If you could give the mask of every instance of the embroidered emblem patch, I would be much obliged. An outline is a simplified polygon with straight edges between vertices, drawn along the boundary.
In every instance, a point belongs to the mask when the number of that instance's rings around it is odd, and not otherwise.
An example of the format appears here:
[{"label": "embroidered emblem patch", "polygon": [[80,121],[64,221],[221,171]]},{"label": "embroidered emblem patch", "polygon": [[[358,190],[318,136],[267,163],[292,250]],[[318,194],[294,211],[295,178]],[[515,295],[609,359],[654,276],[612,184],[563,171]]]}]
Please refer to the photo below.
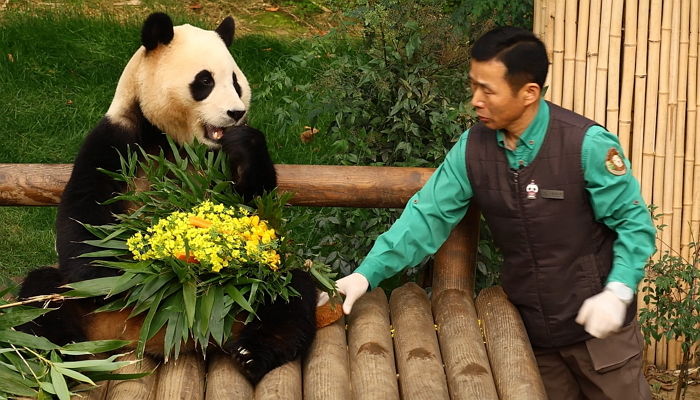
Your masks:
[{"label": "embroidered emblem patch", "polygon": [[624,175],[627,171],[626,166],[622,157],[618,152],[616,148],[612,147],[608,151],[605,162],[605,167],[611,174],[619,176]]}]

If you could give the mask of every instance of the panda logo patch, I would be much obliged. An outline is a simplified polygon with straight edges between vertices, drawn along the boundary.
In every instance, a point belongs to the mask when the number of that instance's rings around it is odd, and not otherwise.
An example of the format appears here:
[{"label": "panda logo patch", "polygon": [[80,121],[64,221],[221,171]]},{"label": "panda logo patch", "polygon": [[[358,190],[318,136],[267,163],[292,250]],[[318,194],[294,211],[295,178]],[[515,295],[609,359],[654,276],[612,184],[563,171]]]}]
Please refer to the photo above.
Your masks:
[{"label": "panda logo patch", "polygon": [[536,199],[539,188],[537,184],[536,184],[534,180],[533,180],[526,186],[527,198],[528,199]]},{"label": "panda logo patch", "polygon": [[608,172],[614,175],[619,176],[624,175],[627,171],[626,166],[622,157],[619,153],[616,148],[612,147],[608,150],[605,162],[605,166]]}]

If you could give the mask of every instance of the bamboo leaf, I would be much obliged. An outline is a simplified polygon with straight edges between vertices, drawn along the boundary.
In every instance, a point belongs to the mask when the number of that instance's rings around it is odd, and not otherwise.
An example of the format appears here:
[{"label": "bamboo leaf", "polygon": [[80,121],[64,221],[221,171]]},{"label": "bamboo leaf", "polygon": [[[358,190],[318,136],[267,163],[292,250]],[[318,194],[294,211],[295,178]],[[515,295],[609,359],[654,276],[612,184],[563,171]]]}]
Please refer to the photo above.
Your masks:
[{"label": "bamboo leaf", "polygon": [[99,340],[97,341],[92,341],[73,343],[62,346],[60,350],[62,354],[79,355],[76,353],[85,354],[95,354],[113,351],[122,347],[130,343],[130,341],[120,340]]},{"label": "bamboo leaf", "polygon": [[90,252],[79,255],[78,258],[91,258],[112,257],[116,257],[126,255],[130,253],[128,251],[120,250],[102,250],[100,251]]},{"label": "bamboo leaf", "polygon": [[100,239],[98,240],[85,240],[81,242],[95,247],[111,249],[128,250],[128,248],[125,241],[115,239],[111,240]]},{"label": "bamboo leaf", "polygon": [[139,340],[137,347],[137,356],[142,359],[145,349],[146,342],[149,338],[149,334],[151,330],[151,324],[155,314],[158,312],[158,307],[160,303],[167,288],[162,288],[154,297],[154,299],[146,316],[140,331]]},{"label": "bamboo leaf", "polygon": [[55,365],[51,368],[53,369],[55,368],[59,373],[63,375],[71,378],[81,382],[87,383],[93,386],[97,385],[88,377],[77,371],[60,367]]},{"label": "bamboo leaf", "polygon": [[224,333],[224,289],[220,286],[214,286],[214,298],[212,311],[209,317],[209,327],[212,337],[216,342],[217,344],[222,345]]},{"label": "bamboo leaf", "polygon": [[22,346],[40,350],[52,350],[60,348],[45,338],[28,334],[26,333],[7,329],[5,330],[0,330],[0,342],[10,343],[16,346]]},{"label": "bamboo leaf", "polygon": [[22,307],[15,307],[6,312],[0,314],[0,330],[6,329],[20,325],[33,320],[39,316],[51,311],[55,309],[47,309],[28,307],[20,308]]},{"label": "bamboo leaf", "polygon": [[196,294],[196,287],[194,282],[183,282],[182,293],[185,313],[187,320],[187,327],[192,328],[195,318],[195,309],[197,301]]},{"label": "bamboo leaf", "polygon": [[56,394],[60,400],[70,400],[70,392],[68,389],[66,381],[63,375],[58,370],[55,365],[50,368],[51,382],[55,390]]},{"label": "bamboo leaf", "polygon": [[120,276],[114,276],[112,277],[106,277],[70,283],[64,286],[73,289],[63,294],[67,296],[88,297],[111,294],[112,290],[119,282]]},{"label": "bamboo leaf", "polygon": [[227,285],[225,288],[226,293],[230,296],[232,300],[236,302],[240,307],[249,312],[254,313],[254,310],[250,304],[235,286],[231,285]]}]

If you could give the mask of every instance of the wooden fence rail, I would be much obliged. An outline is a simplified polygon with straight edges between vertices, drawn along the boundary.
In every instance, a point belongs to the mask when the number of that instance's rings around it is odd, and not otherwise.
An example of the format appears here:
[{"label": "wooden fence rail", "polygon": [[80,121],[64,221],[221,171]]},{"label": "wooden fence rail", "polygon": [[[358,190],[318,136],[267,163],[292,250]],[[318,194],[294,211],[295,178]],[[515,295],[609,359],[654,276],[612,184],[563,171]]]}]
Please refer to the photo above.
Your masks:
[{"label": "wooden fence rail", "polygon": [[[479,216],[478,210],[472,209],[454,230],[435,256],[431,292],[410,283],[394,290],[388,299],[382,289],[375,289],[358,300],[351,314],[331,325],[320,329],[309,353],[303,360],[287,364],[269,373],[256,387],[252,387],[234,367],[230,358],[222,354],[210,354],[205,361],[198,354],[186,355],[157,368],[153,374],[136,381],[109,382],[87,393],[89,399],[316,399],[481,399],[542,400],[546,397],[533,355],[518,313],[498,288],[483,291],[474,302],[473,287]],[[277,165],[279,189],[295,193],[290,203],[296,206],[372,207],[399,208],[430,178],[433,168],[361,167],[306,165]],[[0,164],[0,206],[49,206],[58,204],[62,190],[70,175],[71,164]],[[130,368],[140,370],[152,370],[157,363],[148,359]]]}]

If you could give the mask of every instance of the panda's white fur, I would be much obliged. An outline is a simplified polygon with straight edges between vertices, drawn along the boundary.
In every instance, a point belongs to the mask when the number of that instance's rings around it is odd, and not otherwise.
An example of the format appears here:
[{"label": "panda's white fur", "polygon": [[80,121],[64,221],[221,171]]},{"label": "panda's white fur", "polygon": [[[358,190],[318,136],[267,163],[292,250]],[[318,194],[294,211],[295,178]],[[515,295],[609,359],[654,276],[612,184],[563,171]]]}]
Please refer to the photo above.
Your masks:
[{"label": "panda's white fur", "polygon": [[[63,291],[61,284],[112,275],[115,270],[91,264],[97,259],[80,256],[98,249],[85,242],[95,237],[80,224],[100,225],[114,222],[117,214],[130,212],[126,202],[104,203],[125,188],[122,182],[115,181],[99,170],[118,171],[121,167],[119,154],[139,146],[149,153],[171,152],[163,132],[181,144],[197,140],[227,155],[235,189],[246,201],[276,187],[276,176],[263,133],[243,123],[251,101],[250,85],[227,49],[233,39],[234,21],[227,17],[214,32],[187,25],[175,26],[166,14],[156,13],[147,18],[141,32],[142,45],[127,64],[118,82],[113,101],[104,117],[86,137],[74,162],[74,167],[59,204],[56,222],[59,268],[45,267],[29,272],[19,293],[22,298]],[[316,292],[313,280],[307,272],[296,270],[291,274],[291,285],[301,295],[284,302],[281,298],[268,302],[256,312],[259,318],[243,327],[228,345],[234,359],[244,374],[253,382],[259,381],[268,371],[305,353],[314,339]],[[127,319],[131,311],[92,313],[103,302],[97,298],[52,305],[59,308],[22,327],[26,331],[46,337],[58,344],[84,340],[110,339],[137,340],[140,326],[139,318]],[[162,331],[149,341],[148,352],[163,348],[158,343],[164,336]]]},{"label": "panda's white fur", "polygon": [[[134,126],[132,105],[138,102],[145,117],[153,124],[166,132],[179,143],[189,142],[194,138],[214,148],[219,145],[205,134],[207,128],[223,128],[242,123],[244,118],[236,120],[230,117],[226,111],[248,111],[251,99],[251,90],[246,78],[230,54],[226,45],[216,32],[185,24],[173,27],[174,35],[171,42],[151,50],[141,46],[127,64],[119,80],[113,100],[106,114],[113,123],[129,128]],[[203,101],[195,101],[188,91],[188,85],[194,76],[202,70],[209,70],[215,81],[213,90]],[[234,86],[234,73],[241,91],[240,97]]]}]

